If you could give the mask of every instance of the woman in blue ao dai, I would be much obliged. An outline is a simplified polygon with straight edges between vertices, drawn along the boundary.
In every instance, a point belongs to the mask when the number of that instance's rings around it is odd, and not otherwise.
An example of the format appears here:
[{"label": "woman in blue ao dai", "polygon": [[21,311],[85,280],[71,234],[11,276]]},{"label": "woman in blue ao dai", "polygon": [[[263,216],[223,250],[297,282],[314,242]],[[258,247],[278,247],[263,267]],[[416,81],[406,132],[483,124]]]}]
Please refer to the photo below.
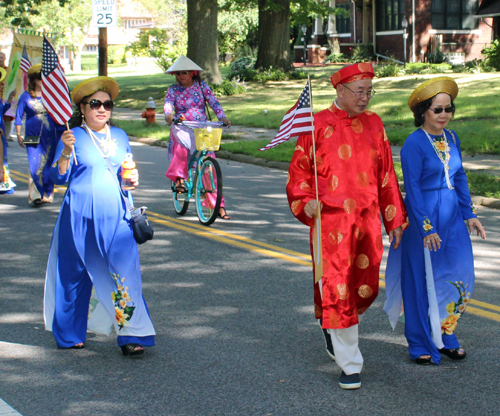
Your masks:
[{"label": "woman in blue ao dai", "polygon": [[[0,99],[0,132],[2,148],[0,150],[0,158],[2,163],[0,165],[0,194],[10,194],[14,193],[14,187],[17,185],[12,181],[8,164],[7,135],[10,133],[6,131],[4,123],[3,116],[11,106],[11,102],[15,96],[16,92],[15,90],[10,93],[7,101],[5,102]],[[6,71],[5,73],[4,69],[0,78],[0,83],[5,77]]]},{"label": "woman in blue ao dai", "polygon": [[[56,184],[69,183],[54,231],[50,251],[46,277],[44,304],[45,329],[53,331],[58,348],[83,348],[87,330],[106,335],[118,334],[118,344],[124,355],[135,356],[142,354],[145,346],[153,346],[155,333],[148,309],[142,293],[142,281],[138,249],[130,223],[130,215],[127,210],[117,182],[121,172],[121,164],[132,150],[126,133],[122,130],[108,125],[114,100],[119,92],[118,84],[110,77],[97,77],[82,82],[72,91],[72,99],[81,112],[75,112],[75,117],[81,125],[64,132],[56,151],[56,161],[51,169],[51,176]],[[131,179],[135,187],[138,183],[138,176],[136,171]],[[130,192],[123,191],[125,197],[133,202]],[[105,157],[112,163],[113,171],[109,169]]]},{"label": "woman in blue ao dai", "polygon": [[475,280],[472,248],[470,234],[475,230],[484,240],[486,233],[477,217],[470,197],[466,175],[463,169],[459,138],[455,132],[446,128],[455,111],[454,100],[458,93],[458,88],[454,80],[448,77],[439,77],[424,82],[410,96],[409,105],[414,114],[416,127],[421,127],[407,138],[401,152],[401,157],[406,194],[405,201],[410,225],[403,235],[400,247],[396,250],[390,250],[386,274],[386,288],[387,300],[384,307],[394,329],[403,307],[404,312],[405,332],[409,348],[410,358],[418,364],[440,363],[441,354],[455,360],[465,359],[466,353],[455,336],[457,322],[465,310],[471,298]]}]

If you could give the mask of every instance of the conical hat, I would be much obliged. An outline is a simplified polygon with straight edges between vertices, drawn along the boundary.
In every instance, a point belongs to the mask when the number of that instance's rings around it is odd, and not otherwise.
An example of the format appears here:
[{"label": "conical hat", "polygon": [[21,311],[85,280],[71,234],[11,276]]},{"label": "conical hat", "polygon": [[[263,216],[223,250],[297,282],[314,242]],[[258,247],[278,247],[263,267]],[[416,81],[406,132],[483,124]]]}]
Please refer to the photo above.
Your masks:
[{"label": "conical hat", "polygon": [[6,77],[7,73],[5,69],[0,67],[0,82],[2,82]]},{"label": "conical hat", "polygon": [[201,68],[191,60],[182,54],[165,72],[166,73],[170,73],[180,71],[203,71],[203,69]]}]

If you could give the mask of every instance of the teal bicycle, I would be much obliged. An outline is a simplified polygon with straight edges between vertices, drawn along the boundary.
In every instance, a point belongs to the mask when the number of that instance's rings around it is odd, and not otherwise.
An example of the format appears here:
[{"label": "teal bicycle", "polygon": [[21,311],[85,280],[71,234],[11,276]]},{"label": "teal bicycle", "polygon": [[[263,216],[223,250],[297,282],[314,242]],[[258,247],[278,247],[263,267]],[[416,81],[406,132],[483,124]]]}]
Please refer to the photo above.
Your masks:
[{"label": "teal bicycle", "polygon": [[178,215],[184,215],[187,211],[191,197],[194,196],[197,215],[201,224],[208,226],[212,224],[217,218],[221,204],[223,184],[221,169],[216,159],[211,156],[211,152],[219,150],[223,123],[224,122],[209,122],[183,121],[180,119],[173,119],[172,124],[181,125],[195,132],[196,150],[191,157],[188,166],[188,178],[185,178],[184,185],[185,190],[179,191],[177,185],[173,180],[171,185],[174,209]]}]

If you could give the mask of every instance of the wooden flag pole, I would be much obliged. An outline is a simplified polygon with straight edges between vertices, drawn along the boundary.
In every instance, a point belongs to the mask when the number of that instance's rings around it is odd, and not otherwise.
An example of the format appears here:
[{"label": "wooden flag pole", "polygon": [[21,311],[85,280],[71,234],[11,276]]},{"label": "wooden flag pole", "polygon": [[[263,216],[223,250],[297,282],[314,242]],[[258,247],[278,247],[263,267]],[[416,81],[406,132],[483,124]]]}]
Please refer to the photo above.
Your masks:
[{"label": "wooden flag pole", "polygon": [[311,118],[312,139],[313,149],[314,170],[316,199],[317,205],[317,211],[314,220],[313,244],[314,266],[315,266],[314,279],[315,283],[319,282],[323,275],[322,241],[321,228],[321,208],[319,198],[317,167],[315,139],[315,132],[313,108],[312,95],[310,80],[310,75],[308,75],[309,95]]}]

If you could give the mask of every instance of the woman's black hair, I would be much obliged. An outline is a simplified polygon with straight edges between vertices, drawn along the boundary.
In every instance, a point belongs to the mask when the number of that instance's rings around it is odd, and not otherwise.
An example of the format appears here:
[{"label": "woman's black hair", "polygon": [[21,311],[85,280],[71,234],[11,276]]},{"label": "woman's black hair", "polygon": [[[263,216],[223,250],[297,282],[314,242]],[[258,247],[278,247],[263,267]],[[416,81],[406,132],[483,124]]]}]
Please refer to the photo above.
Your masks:
[{"label": "woman's black hair", "polygon": [[[436,97],[434,96],[424,101],[418,103],[413,111],[414,115],[414,123],[415,127],[419,127],[423,125],[424,123],[424,113],[431,107],[433,99]],[[451,105],[453,108],[452,116],[455,112],[455,108],[452,97],[450,95]]]},{"label": "woman's black hair", "polygon": [[[70,129],[81,126],[83,122],[83,113],[82,115],[80,104],[85,101],[89,101],[88,100],[95,92],[93,93],[88,95],[82,98],[82,99],[79,104],[75,108],[74,106],[73,114],[68,123],[70,128]],[[111,123],[111,116],[108,122],[109,126],[114,125]]]},{"label": "woman's black hair", "polygon": [[41,76],[41,72],[37,72],[29,75],[28,76],[28,87],[27,89],[30,96],[34,98],[36,96],[35,92],[36,88],[36,81],[42,79]]}]

